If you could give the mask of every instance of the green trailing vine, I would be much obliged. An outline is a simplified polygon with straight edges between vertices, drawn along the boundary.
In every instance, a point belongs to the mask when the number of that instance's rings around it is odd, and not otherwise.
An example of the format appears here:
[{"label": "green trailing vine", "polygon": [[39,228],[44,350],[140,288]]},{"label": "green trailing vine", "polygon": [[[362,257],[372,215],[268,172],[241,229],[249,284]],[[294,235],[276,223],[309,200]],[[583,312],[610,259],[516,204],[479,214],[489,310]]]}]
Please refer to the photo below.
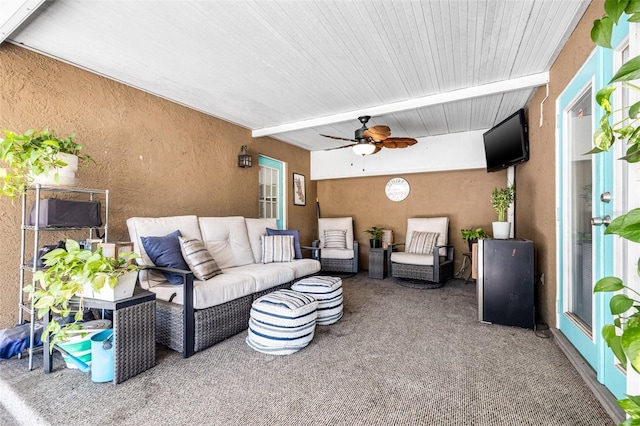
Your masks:
[{"label": "green trailing vine", "polygon": [[[607,152],[617,140],[628,145],[625,154],[621,160],[633,163],[640,161],[640,128],[638,124],[640,108],[640,102],[616,110],[612,108],[611,95],[617,90],[624,87],[640,92],[640,87],[631,81],[640,79],[640,55],[625,62],[607,85],[596,93],[596,102],[603,111],[599,129],[594,134],[594,147],[590,153]],[[613,324],[603,326],[602,335],[608,346],[623,366],[630,366],[640,374],[640,294],[617,277],[604,277],[597,282],[593,292],[615,292],[610,301],[610,310],[614,318]],[[640,0],[606,0],[604,4],[605,15],[594,22],[591,32],[591,39],[599,46],[610,49],[613,29],[623,17],[629,22],[640,22]],[[634,209],[614,219],[605,231],[605,235],[617,235],[631,242],[640,243],[640,209]],[[626,398],[618,400],[618,403],[629,416],[622,425],[640,425],[640,396],[626,395]],[[623,112],[623,119],[612,123],[612,115],[619,112]],[[640,275],[640,261],[636,269]],[[619,292],[626,289],[626,293]]]}]

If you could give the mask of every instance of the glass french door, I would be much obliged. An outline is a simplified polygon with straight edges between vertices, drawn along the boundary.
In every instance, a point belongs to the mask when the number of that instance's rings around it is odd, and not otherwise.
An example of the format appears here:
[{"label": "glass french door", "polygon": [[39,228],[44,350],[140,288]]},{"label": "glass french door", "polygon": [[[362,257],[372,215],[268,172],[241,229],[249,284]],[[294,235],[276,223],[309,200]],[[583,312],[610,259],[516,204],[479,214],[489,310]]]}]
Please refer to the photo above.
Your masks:
[{"label": "glass french door", "polygon": [[617,255],[613,248],[613,237],[604,235],[605,227],[614,215],[612,199],[614,194],[614,176],[615,157],[613,153],[586,154],[593,148],[593,136],[602,114],[595,101],[595,94],[611,79],[613,66],[613,54],[607,49],[596,49],[592,55],[557,99],[557,214],[557,279],[558,287],[557,322],[560,330],[594,370],[599,380],[618,398],[624,397],[626,382],[624,366],[620,366],[602,338],[601,331],[604,324],[612,322],[609,306],[610,294],[593,294],[593,287],[600,278],[612,275]]},{"label": "glass french door", "polygon": [[280,161],[261,155],[259,157],[259,218],[273,218],[277,219],[278,229],[283,229],[283,224],[286,224],[285,215],[284,201],[286,198],[286,194],[284,194],[284,163]]}]

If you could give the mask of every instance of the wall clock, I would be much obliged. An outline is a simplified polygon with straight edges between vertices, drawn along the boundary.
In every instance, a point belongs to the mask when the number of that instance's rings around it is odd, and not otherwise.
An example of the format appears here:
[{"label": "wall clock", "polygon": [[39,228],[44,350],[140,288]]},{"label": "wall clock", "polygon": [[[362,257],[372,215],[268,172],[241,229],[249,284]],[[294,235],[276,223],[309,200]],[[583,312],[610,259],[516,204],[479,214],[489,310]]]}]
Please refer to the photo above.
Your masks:
[{"label": "wall clock", "polygon": [[410,191],[410,187],[408,182],[403,178],[391,178],[387,183],[385,187],[385,194],[390,200],[398,202],[403,200],[408,197]]}]

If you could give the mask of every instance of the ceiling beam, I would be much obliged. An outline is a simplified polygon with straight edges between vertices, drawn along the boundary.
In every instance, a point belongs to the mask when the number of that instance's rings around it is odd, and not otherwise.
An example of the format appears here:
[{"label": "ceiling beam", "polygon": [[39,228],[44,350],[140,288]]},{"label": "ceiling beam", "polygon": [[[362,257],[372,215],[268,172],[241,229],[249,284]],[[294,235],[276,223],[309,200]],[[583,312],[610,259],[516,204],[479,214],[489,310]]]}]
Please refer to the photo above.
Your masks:
[{"label": "ceiling beam", "polygon": [[2,0],[0,3],[0,43],[7,39],[19,26],[45,2],[45,0]]},{"label": "ceiling beam", "polygon": [[252,130],[252,136],[256,138],[326,125],[353,120],[364,115],[377,116],[415,109],[467,99],[496,94],[517,90],[545,85],[549,82],[549,72],[544,72],[538,74],[476,86],[407,100],[364,109],[279,125]]}]

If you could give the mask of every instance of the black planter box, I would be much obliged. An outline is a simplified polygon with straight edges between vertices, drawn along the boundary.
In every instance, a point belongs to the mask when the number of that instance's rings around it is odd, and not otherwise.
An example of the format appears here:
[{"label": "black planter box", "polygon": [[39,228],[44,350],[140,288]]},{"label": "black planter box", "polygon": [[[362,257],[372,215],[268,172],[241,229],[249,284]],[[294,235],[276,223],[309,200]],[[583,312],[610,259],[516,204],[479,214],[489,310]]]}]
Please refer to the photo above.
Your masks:
[{"label": "black planter box", "polygon": [[[80,201],[51,198],[40,200],[39,227],[98,227],[102,226],[101,213],[101,203],[98,201]],[[35,202],[31,208],[28,224],[31,226],[35,226],[36,208]]]}]

